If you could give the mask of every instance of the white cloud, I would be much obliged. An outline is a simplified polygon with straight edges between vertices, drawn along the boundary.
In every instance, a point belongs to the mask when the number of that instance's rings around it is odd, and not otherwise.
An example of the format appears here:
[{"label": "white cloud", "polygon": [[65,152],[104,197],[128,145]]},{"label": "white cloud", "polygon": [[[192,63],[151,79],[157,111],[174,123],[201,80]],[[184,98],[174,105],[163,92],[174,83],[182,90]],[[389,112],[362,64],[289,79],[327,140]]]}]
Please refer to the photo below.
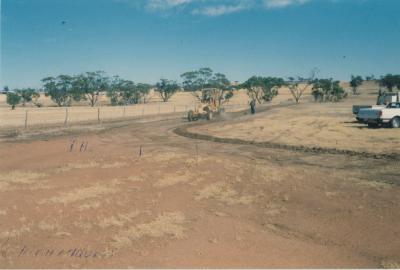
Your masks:
[{"label": "white cloud", "polygon": [[165,10],[181,6],[189,4],[195,0],[148,0],[146,4],[146,7],[151,10]]},{"label": "white cloud", "polygon": [[264,0],[264,3],[265,7],[270,8],[281,8],[296,4],[303,4],[311,0]]},{"label": "white cloud", "polygon": [[312,0],[114,0],[115,2],[124,3],[134,6],[139,9],[145,8],[143,9],[153,12],[158,12],[165,15],[170,15],[180,11],[188,12],[195,15],[214,16],[218,16],[240,12],[244,10],[255,9],[261,7],[269,9],[284,8],[293,5],[301,5]]},{"label": "white cloud", "polygon": [[243,1],[238,4],[234,5],[225,5],[207,6],[202,8],[194,9],[191,14],[199,14],[209,16],[218,16],[237,12],[250,8],[250,4],[247,4]]}]

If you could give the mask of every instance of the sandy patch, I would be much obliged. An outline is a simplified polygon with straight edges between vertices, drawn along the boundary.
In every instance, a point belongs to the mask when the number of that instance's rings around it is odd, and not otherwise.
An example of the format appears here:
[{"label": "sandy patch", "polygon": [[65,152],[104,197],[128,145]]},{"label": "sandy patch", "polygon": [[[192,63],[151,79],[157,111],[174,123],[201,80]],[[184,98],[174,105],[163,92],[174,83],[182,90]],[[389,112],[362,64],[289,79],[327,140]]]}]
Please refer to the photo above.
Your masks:
[{"label": "sandy patch", "polygon": [[214,199],[220,201],[229,205],[238,204],[242,204],[247,205],[252,203],[255,197],[251,196],[240,196],[237,191],[236,191],[223,182],[218,182],[213,184],[208,185],[198,192],[198,194],[195,198],[197,199],[195,200]]},{"label": "sandy patch", "polygon": [[400,269],[400,262],[398,262],[387,260],[385,260],[381,262],[381,267],[385,269]]},{"label": "sandy patch", "polygon": [[174,174],[176,173],[170,174],[166,174],[162,175],[160,179],[153,185],[156,187],[161,188],[171,186],[182,183],[186,183],[190,181],[191,180],[193,176],[192,174],[188,172],[184,172],[183,174]]},{"label": "sandy patch", "polygon": [[124,162],[115,162],[113,163],[107,164],[103,164],[102,163],[101,168],[105,169],[112,168],[120,168],[128,166],[128,163]]},{"label": "sandy patch", "polygon": [[103,218],[99,220],[97,224],[102,228],[107,228],[112,226],[121,227],[130,222],[136,217],[140,214],[140,211],[136,210],[133,211],[128,213],[123,214],[119,214]]},{"label": "sandy patch", "polygon": [[0,232],[0,239],[9,238],[13,238],[18,237],[26,233],[28,233],[31,231],[31,227],[27,225],[25,225],[18,229],[13,229],[8,231],[4,231]]},{"label": "sandy patch", "polygon": [[117,235],[113,237],[113,247],[119,248],[131,245],[133,240],[136,240],[141,238],[146,237],[158,238],[166,236],[177,239],[182,239],[185,235],[185,228],[183,225],[185,222],[185,215],[181,212],[168,212],[160,215],[153,221],[146,223],[135,225],[126,230],[122,231]]},{"label": "sandy patch", "polygon": [[17,185],[30,185],[29,188],[32,189],[37,189],[43,186],[43,183],[39,182],[42,178],[46,176],[46,174],[42,173],[31,172],[25,171],[13,171],[8,173],[2,174],[0,174],[0,191],[2,191],[10,189],[16,186]]},{"label": "sandy patch", "polygon": [[94,161],[92,161],[88,163],[72,163],[68,164],[64,167],[58,168],[56,170],[57,173],[69,171],[75,169],[83,169],[100,167],[100,164]]},{"label": "sandy patch", "polygon": [[98,197],[102,195],[113,194],[119,191],[120,190],[112,186],[104,186],[99,184],[95,184],[95,185],[89,187],[76,189],[72,191],[68,192],[61,193],[57,196],[53,197],[52,198],[40,201],[40,203],[58,203],[67,204]]}]

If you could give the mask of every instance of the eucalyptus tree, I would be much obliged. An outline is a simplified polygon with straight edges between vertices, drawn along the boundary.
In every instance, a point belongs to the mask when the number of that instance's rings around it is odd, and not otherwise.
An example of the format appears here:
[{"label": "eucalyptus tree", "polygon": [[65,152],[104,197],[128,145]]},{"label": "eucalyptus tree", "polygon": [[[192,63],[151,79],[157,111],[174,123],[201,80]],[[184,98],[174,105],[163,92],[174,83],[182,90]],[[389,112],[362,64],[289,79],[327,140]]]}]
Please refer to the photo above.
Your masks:
[{"label": "eucalyptus tree", "polygon": [[12,110],[14,110],[16,105],[20,103],[21,99],[21,96],[16,93],[10,91],[6,93],[6,103],[10,105]]},{"label": "eucalyptus tree", "polygon": [[51,100],[59,106],[69,106],[73,97],[77,95],[73,90],[73,86],[74,77],[67,75],[60,75],[56,77],[47,77],[41,80],[43,84],[43,88],[46,96],[50,96]]},{"label": "eucalyptus tree", "polygon": [[357,94],[357,90],[359,86],[361,86],[363,82],[363,78],[360,76],[355,76],[351,75],[350,85],[352,89],[353,94],[355,95]]},{"label": "eucalyptus tree", "polygon": [[252,99],[256,100],[256,102],[260,104],[266,101],[271,101],[278,93],[278,88],[286,84],[282,78],[274,77],[269,77],[253,76],[239,86],[246,89],[248,96]]},{"label": "eucalyptus tree", "polygon": [[22,107],[23,105],[25,108],[26,103],[32,102],[33,98],[37,98],[40,96],[38,92],[35,89],[31,88],[23,88],[21,89],[16,89],[15,92],[21,97]]},{"label": "eucalyptus tree", "polygon": [[379,80],[380,85],[385,87],[390,91],[388,92],[392,92],[395,87],[399,90],[400,90],[400,75],[387,74],[387,75],[381,77],[380,82]]},{"label": "eucalyptus tree", "polygon": [[146,103],[146,98],[149,93],[151,86],[147,84],[140,83],[136,84],[132,81],[123,79],[118,76],[114,76],[109,85],[107,89],[107,95],[110,99],[112,105],[120,105],[137,104],[141,102]]},{"label": "eucalyptus tree", "polygon": [[167,102],[178,90],[179,92],[180,86],[174,81],[173,81],[165,79],[161,79],[160,82],[157,83],[155,87],[155,91],[157,92],[164,102]]},{"label": "eucalyptus tree", "polygon": [[[183,87],[185,91],[190,91],[195,96],[202,102],[212,103],[217,107],[221,106],[222,102],[229,100],[233,95],[232,89],[230,82],[223,73],[215,73],[209,68],[202,68],[198,70],[186,72],[181,75],[183,82]],[[197,93],[200,92],[201,94]]]},{"label": "eucalyptus tree", "polygon": [[311,87],[316,75],[319,69],[315,68],[313,69],[312,69],[308,78],[298,77],[296,82],[295,77],[290,77],[288,78],[289,82],[287,83],[288,89],[289,87],[290,92],[296,103],[300,103],[300,100],[306,90]]},{"label": "eucalyptus tree", "polygon": [[144,83],[139,83],[135,85],[135,97],[134,99],[135,103],[140,103],[141,101],[144,103],[146,103],[148,94],[149,94],[151,87],[151,85]]},{"label": "eucalyptus tree", "polygon": [[123,79],[118,76],[114,76],[110,82],[109,86],[107,89],[106,94],[110,99],[111,105],[115,106],[116,105],[123,105],[121,94],[124,81]]},{"label": "eucalyptus tree", "polygon": [[335,81],[332,79],[315,79],[313,82],[312,94],[314,97],[315,101],[324,102],[336,102],[341,100],[347,97],[347,94],[344,89],[340,86],[340,82],[339,81]]},{"label": "eucalyptus tree", "polygon": [[74,77],[73,83],[73,87],[75,94],[75,99],[83,99],[89,101],[90,106],[94,107],[97,103],[99,97],[102,92],[107,90],[109,86],[109,78],[105,74],[105,72],[101,71],[97,71],[93,72],[87,72]]}]

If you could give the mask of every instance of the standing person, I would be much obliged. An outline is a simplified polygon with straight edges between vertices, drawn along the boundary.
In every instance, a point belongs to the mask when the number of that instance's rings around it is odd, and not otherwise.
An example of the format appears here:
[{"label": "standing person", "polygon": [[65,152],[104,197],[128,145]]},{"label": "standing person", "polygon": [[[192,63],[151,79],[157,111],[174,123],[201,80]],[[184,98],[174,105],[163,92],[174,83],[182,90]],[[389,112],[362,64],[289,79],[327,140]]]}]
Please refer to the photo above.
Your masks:
[{"label": "standing person", "polygon": [[256,102],[254,98],[250,103],[251,114],[255,114],[256,110]]}]

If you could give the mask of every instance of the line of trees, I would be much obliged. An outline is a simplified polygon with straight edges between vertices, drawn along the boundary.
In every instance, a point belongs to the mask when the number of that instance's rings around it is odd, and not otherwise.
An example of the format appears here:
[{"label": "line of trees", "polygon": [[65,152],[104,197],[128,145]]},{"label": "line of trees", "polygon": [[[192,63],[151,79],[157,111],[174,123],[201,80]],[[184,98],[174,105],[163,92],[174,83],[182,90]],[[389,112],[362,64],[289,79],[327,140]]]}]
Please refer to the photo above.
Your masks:
[{"label": "line of trees", "polygon": [[[101,94],[105,92],[114,106],[147,103],[151,88],[157,93],[165,103],[177,92],[181,90],[190,92],[203,103],[213,103],[214,107],[219,107],[233,96],[233,90],[246,89],[249,97],[258,103],[269,102],[278,94],[278,88],[285,86],[289,88],[295,102],[299,103],[306,89],[311,88],[314,99],[319,102],[334,102],[339,101],[347,96],[346,91],[340,86],[339,82],[332,79],[316,79],[317,70],[313,69],[308,78],[296,78],[290,77],[286,80],[278,77],[271,77],[253,76],[241,84],[233,85],[224,73],[215,72],[209,68],[201,68],[194,71],[189,71],[180,75],[183,83],[179,84],[174,80],[162,79],[154,85],[139,83],[124,79],[118,76],[108,77],[103,71],[87,72],[77,75],[60,75],[56,77],[47,77],[42,80],[44,94],[59,106],[70,106],[73,101],[87,101],[91,107],[96,105]],[[40,96],[37,90],[32,88],[16,89],[11,92],[7,86],[3,90],[7,95],[7,102],[13,110],[17,104],[24,106],[29,102],[39,107],[43,106],[38,101]],[[391,92],[396,88],[400,91],[400,75],[387,74],[376,81]],[[350,84],[353,94],[358,94],[358,88],[364,81],[363,77],[351,75]],[[367,76],[364,80],[375,80],[374,76]]]},{"label": "line of trees", "polygon": [[7,91],[6,94],[6,102],[10,105],[12,109],[15,109],[15,106],[21,103],[22,103],[22,106],[26,107],[26,104],[31,102],[37,106],[37,107],[41,107],[41,105],[38,101],[40,95],[35,89],[31,88],[25,88],[21,89],[16,89],[13,91]]},{"label": "line of trees", "polygon": [[97,71],[93,72],[88,72],[73,76],[65,75],[60,75],[56,77],[49,77],[42,79],[43,87],[46,96],[48,96],[59,106],[70,106],[72,101],[88,101],[93,108],[97,103],[102,92],[106,92],[111,101],[111,105],[123,105],[134,104],[147,101],[143,97],[147,95],[150,90],[151,86],[146,84],[136,84],[132,81],[123,79],[118,76],[110,78],[102,71]]},{"label": "line of trees", "polygon": [[[378,81],[379,85],[382,87],[386,88],[389,92],[393,92],[394,89],[397,88],[397,90],[400,90],[400,75],[386,74],[388,75],[383,76],[378,80],[376,80],[374,76],[373,75],[365,77],[365,81],[374,81]],[[356,76],[352,75],[351,77],[350,84],[351,87],[354,95],[358,94],[358,87],[361,86],[364,81],[363,77],[361,76]]]}]

